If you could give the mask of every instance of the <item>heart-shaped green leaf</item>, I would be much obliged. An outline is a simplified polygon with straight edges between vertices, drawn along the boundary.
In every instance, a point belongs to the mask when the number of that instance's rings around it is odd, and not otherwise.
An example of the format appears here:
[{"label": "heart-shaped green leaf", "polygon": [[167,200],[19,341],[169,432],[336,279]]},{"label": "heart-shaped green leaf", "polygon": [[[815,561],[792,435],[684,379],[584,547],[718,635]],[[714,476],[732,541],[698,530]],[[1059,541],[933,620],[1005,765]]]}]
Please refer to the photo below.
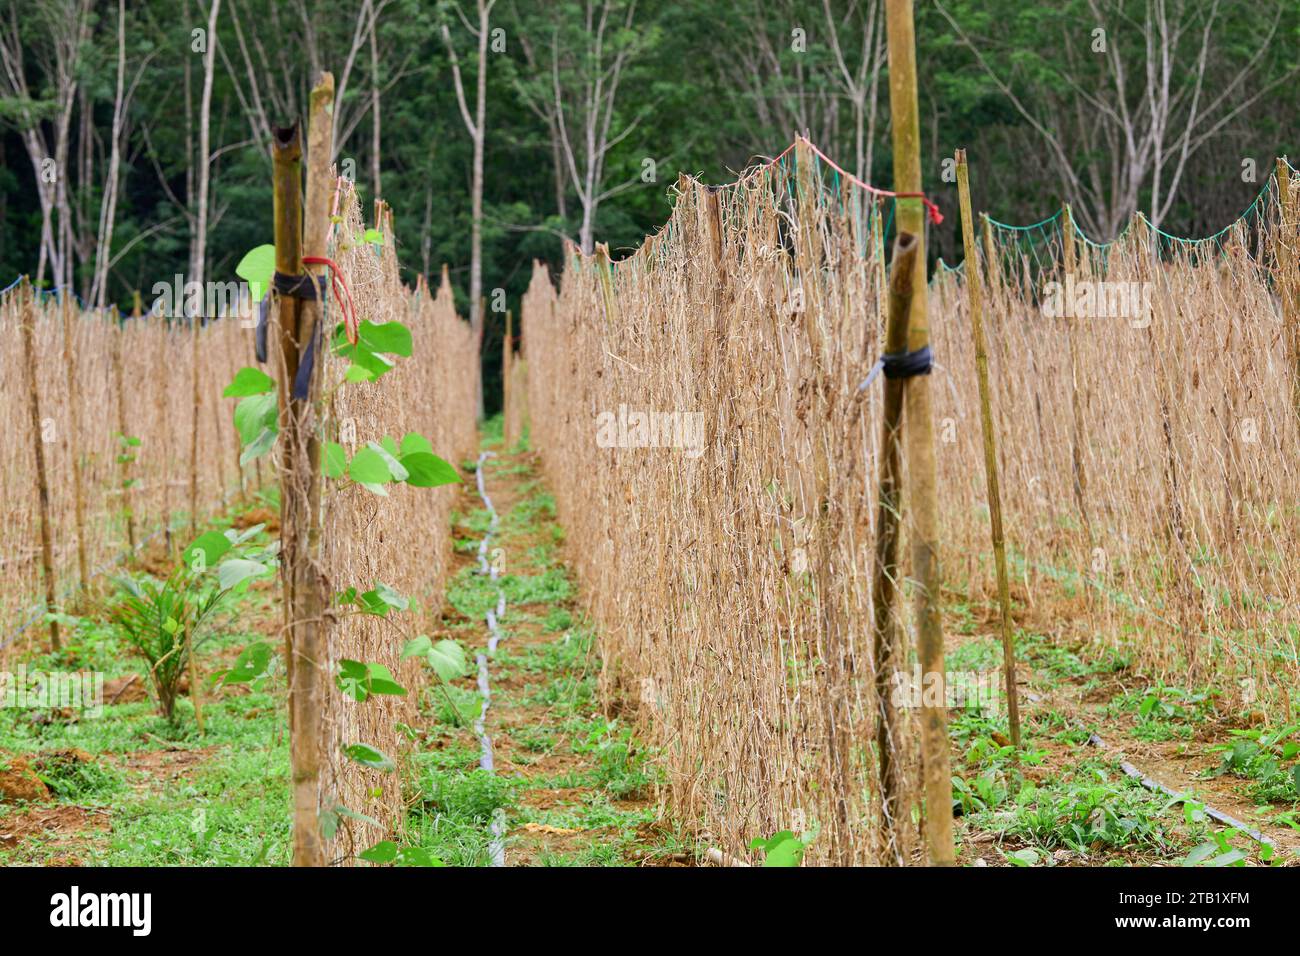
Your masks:
[{"label": "heart-shaped green leaf", "polygon": [[275,380],[257,368],[245,367],[239,370],[230,384],[223,391],[223,397],[243,397],[263,394],[274,391],[276,387]]},{"label": "heart-shaped green leaf", "polygon": [[400,461],[408,475],[405,480],[408,485],[414,487],[435,487],[462,482],[461,478],[452,465],[435,455],[421,451],[403,455]]},{"label": "heart-shaped green leaf", "polygon": [[372,447],[368,446],[359,450],[348,465],[348,475],[357,483],[381,485],[385,484],[392,480],[392,475],[386,462],[385,457]]},{"label": "heart-shaped green leaf", "polygon": [[344,748],[344,754],[352,760],[360,765],[385,772],[390,772],[396,769],[396,765],[387,755],[375,748],[363,743],[355,743]]}]

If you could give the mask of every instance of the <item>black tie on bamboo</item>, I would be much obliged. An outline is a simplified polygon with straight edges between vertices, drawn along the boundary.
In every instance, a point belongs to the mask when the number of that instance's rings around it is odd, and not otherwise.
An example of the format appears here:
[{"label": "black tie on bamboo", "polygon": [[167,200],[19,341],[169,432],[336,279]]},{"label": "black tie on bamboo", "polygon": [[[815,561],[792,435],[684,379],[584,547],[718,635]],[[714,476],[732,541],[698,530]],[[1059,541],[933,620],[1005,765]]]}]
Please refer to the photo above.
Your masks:
[{"label": "black tie on bamboo", "polygon": [[883,354],[880,359],[883,372],[887,379],[909,378],[918,375],[929,375],[933,366],[931,346],[926,345],[919,349],[907,352]]},{"label": "black tie on bamboo", "polygon": [[[291,275],[275,271],[271,288],[280,295],[313,301],[325,299],[327,276],[314,277],[308,274]],[[295,375],[292,394],[295,399],[305,400],[308,395],[320,331],[317,325],[300,361],[298,369]],[[266,359],[266,332],[270,295],[269,290],[259,306],[259,318],[255,336],[255,348],[258,361],[264,363]]]},{"label": "black tie on bamboo", "polygon": [[274,272],[273,283],[274,290],[279,294],[306,300],[324,300],[327,276],[323,275],[316,277],[306,274],[290,275],[278,272]]},{"label": "black tie on bamboo", "polygon": [[859,392],[865,390],[882,371],[887,379],[898,379],[930,374],[933,364],[931,347],[927,345],[914,351],[882,354],[870,370],[868,375],[857,388]]}]

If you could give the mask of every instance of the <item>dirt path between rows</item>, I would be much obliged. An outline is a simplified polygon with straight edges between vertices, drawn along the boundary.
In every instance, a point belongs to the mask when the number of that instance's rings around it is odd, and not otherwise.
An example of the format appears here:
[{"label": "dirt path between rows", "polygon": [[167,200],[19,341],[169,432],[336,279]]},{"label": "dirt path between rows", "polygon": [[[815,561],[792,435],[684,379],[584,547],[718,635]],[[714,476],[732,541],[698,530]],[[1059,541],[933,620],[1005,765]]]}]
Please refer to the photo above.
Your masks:
[{"label": "dirt path between rows", "polygon": [[[576,580],[564,558],[566,546],[534,452],[518,451],[490,456],[482,462],[484,488],[500,519],[485,554],[507,599],[498,625],[502,638],[495,653],[487,652],[491,631],[486,621],[466,613],[470,588],[480,593],[479,607],[496,611],[496,584],[481,573],[477,544],[484,536],[488,518],[473,482],[468,477],[452,532],[456,546],[442,623],[443,635],[458,638],[473,657],[486,654],[490,701],[482,727],[491,744],[494,774],[510,785],[503,839],[505,865],[681,865],[691,861],[659,819],[650,756],[641,750],[629,727],[605,715],[595,693],[600,664],[590,624],[583,620]],[[465,691],[477,685],[477,672],[456,682]]]}]

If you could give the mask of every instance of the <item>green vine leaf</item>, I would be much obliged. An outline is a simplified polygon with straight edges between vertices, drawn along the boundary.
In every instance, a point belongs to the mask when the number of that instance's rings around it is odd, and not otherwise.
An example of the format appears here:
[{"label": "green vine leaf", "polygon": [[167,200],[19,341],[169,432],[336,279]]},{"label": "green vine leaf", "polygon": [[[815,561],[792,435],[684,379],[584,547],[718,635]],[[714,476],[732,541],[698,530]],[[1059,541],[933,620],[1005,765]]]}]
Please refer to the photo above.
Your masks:
[{"label": "green vine leaf", "polygon": [[355,743],[344,748],[344,753],[347,757],[360,765],[384,772],[393,772],[396,768],[395,762],[381,751],[364,743]]},{"label": "green vine leaf", "polygon": [[348,465],[348,476],[358,483],[365,484],[383,485],[392,480],[392,475],[386,462],[385,457],[372,447],[368,446],[359,450]]},{"label": "green vine leaf", "polygon": [[324,446],[323,463],[323,471],[327,477],[336,479],[344,476],[347,469],[347,460],[346,453],[340,444],[333,442],[326,442]]},{"label": "green vine leaf", "polygon": [[275,269],[275,248],[273,244],[264,244],[253,249],[244,255],[235,270],[237,275],[249,283],[252,299],[256,302],[262,299],[270,285]]},{"label": "green vine leaf", "polygon": [[251,367],[244,367],[239,370],[230,384],[223,391],[223,397],[243,397],[266,394],[275,390],[276,382],[270,376],[258,369]]},{"label": "green vine leaf", "polygon": [[414,487],[437,487],[448,484],[461,483],[462,479],[453,466],[436,455],[424,452],[415,452],[401,456],[401,464],[409,474],[405,480],[408,485]]},{"label": "green vine leaf", "polygon": [[341,660],[339,672],[336,676],[336,684],[344,694],[359,702],[363,702],[371,695],[405,696],[407,692],[405,688],[398,684],[391,673],[384,665],[376,663],[364,663],[352,660]]}]

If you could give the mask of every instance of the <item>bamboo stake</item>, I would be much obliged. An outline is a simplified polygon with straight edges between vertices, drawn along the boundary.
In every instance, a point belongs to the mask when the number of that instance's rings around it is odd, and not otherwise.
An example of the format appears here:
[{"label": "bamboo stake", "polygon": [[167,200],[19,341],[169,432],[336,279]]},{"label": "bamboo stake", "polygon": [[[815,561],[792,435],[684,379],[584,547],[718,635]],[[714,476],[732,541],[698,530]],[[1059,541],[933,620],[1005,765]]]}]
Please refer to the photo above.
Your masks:
[{"label": "bamboo stake", "polygon": [[1292,204],[1290,170],[1285,157],[1278,157],[1276,161],[1279,213],[1278,238],[1275,244],[1275,259],[1280,269],[1280,288],[1285,338],[1290,344],[1293,374],[1292,393],[1295,414],[1300,420],[1300,273],[1297,263],[1296,232],[1296,219]]},{"label": "bamboo stake", "polygon": [[[281,515],[286,646],[289,674],[289,699],[294,806],[293,863],[297,866],[325,865],[319,825],[321,666],[324,659],[322,624],[325,605],[325,584],[317,565],[320,542],[320,448],[316,432],[320,374],[313,375],[307,398],[294,398],[292,388],[302,355],[320,328],[320,300],[281,296],[278,315],[279,389],[282,428]],[[302,255],[325,256],[331,193],[329,170],[332,134],[333,76],[325,72],[310,98],[307,197],[304,217],[301,198],[301,135],[297,126],[275,130],[273,144],[276,270],[291,277],[303,273]],[[308,271],[314,281],[321,268],[316,266]]]},{"label": "bamboo stake", "polygon": [[169,405],[166,384],[171,363],[169,326],[168,317],[159,314],[159,332],[154,387],[156,391],[156,413],[162,425],[161,433],[163,437],[159,443],[159,480],[162,490],[162,525],[164,533],[164,547],[170,561],[175,558],[173,546],[170,477],[172,452]]},{"label": "bamboo stake", "polygon": [[[902,502],[902,477],[899,438],[903,407],[905,378],[884,378],[878,485],[878,512],[872,594],[874,624],[873,633],[876,696],[880,710],[876,736],[882,804],[882,821],[886,865],[904,862],[897,836],[899,783],[895,755],[898,746],[896,710],[892,694],[896,660],[902,645],[898,601],[901,570],[899,565],[900,521]],[[918,240],[913,234],[899,233],[891,265],[890,294],[884,346],[886,354],[906,351]]]},{"label": "bamboo stake", "polygon": [[[262,456],[253,460],[253,469],[254,495],[261,492],[263,488],[263,478],[261,466]],[[255,366],[257,362],[255,336],[248,336],[248,360]],[[236,442],[236,456],[242,455],[242,451]],[[268,351],[271,345],[268,337]],[[268,304],[268,309],[273,308],[272,304]],[[240,460],[237,456],[237,465]],[[269,468],[273,473],[275,469]],[[240,465],[241,471],[244,466]]]},{"label": "bamboo stake", "polygon": [[987,213],[981,215],[981,225],[985,259],[985,267],[988,273],[989,287],[990,293],[996,295],[998,291],[1001,277],[999,265],[999,261],[996,256],[991,226]]},{"label": "bamboo stake", "polygon": [[503,423],[505,444],[508,449],[512,445],[510,432],[511,418],[511,354],[512,312],[507,309],[505,323],[505,331],[502,347],[503,412]]},{"label": "bamboo stake", "polygon": [[[35,310],[34,293],[24,276],[19,289],[21,331],[23,346],[36,468],[38,505],[40,518],[41,557],[47,611],[55,611],[55,573],[53,565],[52,535],[50,513],[50,499],[43,437],[37,374],[37,360],[34,339]],[[49,625],[52,652],[58,652],[62,649],[58,621],[51,619]]]},{"label": "bamboo stake", "polygon": [[[136,530],[132,504],[131,485],[128,458],[138,457],[132,447],[124,441],[127,436],[127,419],[123,362],[123,339],[126,333],[124,324],[119,320],[114,320],[112,356],[117,409],[117,419],[119,435],[118,448],[119,480],[129,548],[133,553],[136,547]],[[141,314],[140,292],[136,290],[133,297],[133,319],[138,320]]]},{"label": "bamboo stake", "polygon": [[85,500],[80,420],[81,400],[80,380],[77,376],[73,342],[75,324],[73,320],[68,294],[61,291],[60,296],[63,342],[63,355],[68,407],[68,420],[66,424],[66,439],[72,464],[76,545],[80,591],[85,592],[89,582],[85,525]]},{"label": "bamboo stake", "polygon": [[[230,443],[233,448],[233,464],[238,486],[239,499],[242,504],[247,504],[250,500],[247,477],[239,459],[242,451],[238,438],[232,435]],[[240,368],[238,353],[239,342],[242,336],[237,333],[228,337],[226,381],[230,381]],[[224,434],[226,430],[224,426],[224,409],[222,401],[214,400],[218,416],[218,434]],[[227,443],[223,440],[223,452]]]},{"label": "bamboo stake", "polygon": [[598,274],[600,279],[605,310],[606,321],[617,326],[619,322],[619,317],[617,301],[613,291],[612,268],[607,245],[603,243],[597,243],[594,252]]},{"label": "bamboo stake", "polygon": [[198,313],[190,316],[191,362],[191,390],[192,408],[190,446],[189,505],[189,521],[191,538],[198,534],[198,471],[200,392],[199,338],[203,315],[201,309]]},{"label": "bamboo stake", "polygon": [[[906,449],[913,502],[913,573],[916,581],[917,651],[923,677],[945,687],[943,635],[939,604],[938,527],[935,456],[932,413],[928,378],[920,377],[905,389]],[[900,192],[918,192],[922,189],[916,70],[915,35],[912,0],[887,0],[886,15],[895,185]],[[951,780],[945,692],[938,701],[923,701],[921,720],[922,772],[926,804],[924,828],[931,865],[954,865]],[[925,211],[919,199],[897,200],[899,230],[918,236],[908,339],[908,351],[919,350],[930,342],[923,234]]]},{"label": "bamboo stake", "polygon": [[193,707],[197,729],[200,736],[204,735],[204,721],[202,711],[200,673],[194,648],[191,630],[187,629],[185,639],[187,656],[191,703]]},{"label": "bamboo stake", "polygon": [[1001,498],[988,374],[988,363],[982,319],[982,285],[972,217],[966,149],[957,149],[956,160],[966,266],[965,275],[968,293],[980,404],[987,492],[990,512],[990,526],[1001,615],[1001,627],[1004,658],[1004,681],[1007,700],[1010,736],[1015,749],[1020,749],[1020,730],[1014,647],[1011,624],[1009,589],[1003,533]]},{"label": "bamboo stake", "polygon": [[[1077,340],[1078,318],[1068,313],[1064,320],[1069,324],[1067,333],[1070,367],[1073,423],[1072,428],[1072,453],[1073,485],[1076,502],[1090,549],[1093,541],[1092,528],[1086,504],[1087,478],[1083,454],[1084,434],[1085,427],[1079,385],[1079,365]],[[1077,268],[1074,224],[1070,204],[1065,204],[1062,221],[1065,265],[1067,289],[1071,287]],[[1071,294],[1068,290],[1065,294],[1066,312],[1072,313]]]}]

